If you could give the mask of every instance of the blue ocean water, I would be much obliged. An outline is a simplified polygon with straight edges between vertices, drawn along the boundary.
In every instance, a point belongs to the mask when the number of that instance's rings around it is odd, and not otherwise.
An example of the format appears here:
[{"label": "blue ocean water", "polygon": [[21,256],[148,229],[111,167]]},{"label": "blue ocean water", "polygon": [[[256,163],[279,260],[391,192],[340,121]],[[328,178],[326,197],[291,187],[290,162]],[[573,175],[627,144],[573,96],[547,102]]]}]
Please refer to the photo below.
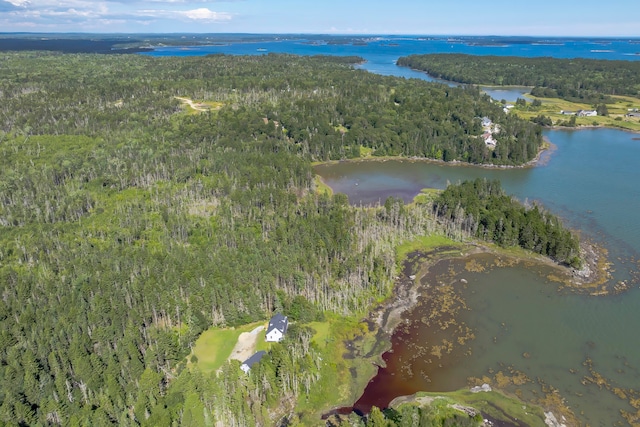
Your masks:
[{"label": "blue ocean water", "polygon": [[154,56],[193,56],[215,54],[248,55],[275,53],[286,53],[300,55],[317,55],[360,56],[367,61],[361,68],[380,74],[404,77],[425,78],[425,74],[396,66],[395,62],[399,57],[414,54],[439,53],[459,53],[479,55],[516,56],[529,57],[584,58],[614,60],[640,60],[640,39],[540,38],[514,37],[436,37],[414,36],[369,36],[363,37],[341,36],[265,36],[256,42],[254,38],[232,37],[228,35],[210,36],[211,45],[182,47],[178,46],[160,47],[146,54]]},{"label": "blue ocean water", "polygon": [[[423,72],[397,66],[396,62],[399,57],[414,54],[441,53],[457,53],[481,55],[570,58],[585,58],[611,60],[640,60],[640,39],[535,38],[521,37],[436,37],[414,36],[368,36],[364,37],[342,36],[278,36],[226,35],[222,34],[204,37],[205,45],[175,46],[159,47],[149,52],[141,53],[152,56],[202,56],[214,54],[245,55],[264,55],[270,53],[284,53],[309,56],[317,55],[358,56],[367,60],[359,68],[378,74],[409,78],[417,78],[429,81],[439,81],[446,84],[452,83],[436,79]],[[507,89],[485,88],[485,92],[495,99],[513,102],[518,98],[526,98],[529,88],[512,87]],[[198,37],[198,42],[203,43],[202,37]]]}]

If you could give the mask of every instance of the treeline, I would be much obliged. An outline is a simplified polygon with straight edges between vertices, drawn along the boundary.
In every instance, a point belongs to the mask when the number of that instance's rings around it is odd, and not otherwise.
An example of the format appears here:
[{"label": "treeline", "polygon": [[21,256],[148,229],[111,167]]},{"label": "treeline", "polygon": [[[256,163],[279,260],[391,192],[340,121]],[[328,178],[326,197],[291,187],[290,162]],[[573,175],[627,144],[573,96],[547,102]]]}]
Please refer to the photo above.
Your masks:
[{"label": "treeline", "polygon": [[[236,132],[233,126],[250,127],[256,135],[269,131],[278,141],[287,141],[286,150],[312,160],[330,160],[359,157],[363,149],[377,156],[417,156],[443,160],[506,165],[523,164],[534,158],[542,142],[539,126],[505,114],[500,107],[474,88],[451,88],[445,85],[374,75],[350,66],[360,58],[317,57],[311,58],[272,54],[259,57],[238,57],[219,55],[206,57],[156,58],[135,55],[105,56],[40,54],[40,53],[3,54],[0,72],[0,93],[4,101],[0,107],[0,126],[7,132],[34,134],[103,136],[125,131],[134,132],[149,127],[152,121],[165,121],[181,108],[176,96],[223,103],[222,111],[229,131]],[[486,116],[501,126],[495,150],[489,149],[482,139],[481,118]],[[180,124],[185,132],[191,132],[189,123]]]},{"label": "treeline", "polygon": [[433,203],[434,214],[446,222],[452,233],[463,232],[481,239],[494,242],[501,246],[518,246],[552,258],[559,262],[574,266],[579,266],[579,242],[576,236],[563,226],[558,218],[537,206],[525,207],[503,191],[498,181],[476,179],[447,187]]},{"label": "treeline", "polygon": [[[210,326],[235,326],[266,319],[276,309],[304,323],[323,311],[344,314],[363,313],[372,302],[388,294],[396,273],[394,248],[402,241],[433,232],[437,225],[428,211],[403,207],[397,200],[377,209],[352,208],[344,195],[316,195],[310,159],[342,157],[348,136],[334,129],[366,110],[363,144],[373,144],[371,135],[385,135],[394,128],[388,123],[371,126],[369,120],[386,118],[382,105],[394,109],[394,95],[419,98],[411,89],[428,97],[431,91],[446,100],[446,87],[368,75],[336,60],[287,56],[182,58],[157,59],[138,56],[95,56],[24,53],[3,55],[0,65],[0,229],[0,425],[266,425],[293,411],[297,401],[333,393],[322,382],[332,365],[309,340],[309,331],[301,327],[272,349],[264,364],[247,376],[234,363],[209,376],[184,366],[195,339]],[[219,111],[187,115],[174,96],[224,103]],[[492,108],[478,93],[459,90],[448,92],[463,105]],[[404,112],[409,122],[421,123],[427,111]],[[441,125],[457,133],[465,128],[446,121]],[[393,146],[382,137],[377,149]]]},{"label": "treeline", "polygon": [[595,104],[610,101],[610,95],[619,95],[640,96],[640,61],[600,60],[575,58],[569,59],[561,59],[545,57],[537,58],[494,56],[477,56],[461,54],[429,54],[404,57],[398,59],[397,64],[426,72],[435,77],[466,84],[489,85],[506,85],[533,86],[532,96],[560,98],[575,102],[583,102]]}]

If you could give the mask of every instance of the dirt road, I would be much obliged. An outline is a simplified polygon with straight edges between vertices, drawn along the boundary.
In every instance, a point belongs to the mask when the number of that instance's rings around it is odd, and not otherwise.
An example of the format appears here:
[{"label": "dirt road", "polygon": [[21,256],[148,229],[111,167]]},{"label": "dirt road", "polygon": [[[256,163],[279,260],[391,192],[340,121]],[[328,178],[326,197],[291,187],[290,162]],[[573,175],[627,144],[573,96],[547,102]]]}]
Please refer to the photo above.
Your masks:
[{"label": "dirt road", "polygon": [[258,326],[250,332],[245,332],[241,333],[235,346],[230,356],[229,355],[229,360],[238,360],[242,362],[249,358],[249,357],[255,353],[256,343],[260,332],[265,326]]}]

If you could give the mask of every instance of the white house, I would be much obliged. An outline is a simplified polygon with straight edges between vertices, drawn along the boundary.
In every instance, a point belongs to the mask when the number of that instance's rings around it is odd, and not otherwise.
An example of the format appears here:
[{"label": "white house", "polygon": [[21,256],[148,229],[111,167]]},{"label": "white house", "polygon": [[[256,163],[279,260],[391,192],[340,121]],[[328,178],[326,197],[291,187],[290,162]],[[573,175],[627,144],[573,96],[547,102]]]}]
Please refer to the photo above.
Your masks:
[{"label": "white house", "polygon": [[265,341],[270,342],[277,342],[281,341],[286,333],[288,326],[288,320],[287,316],[277,313],[270,319],[268,327],[266,332]]},{"label": "white house", "polygon": [[576,114],[580,117],[593,117],[597,116],[597,111],[595,110],[581,110]]},{"label": "white house", "polygon": [[246,360],[241,364],[241,370],[242,370],[246,373],[248,373],[252,366],[260,361],[266,353],[265,351],[258,351]]},{"label": "white house", "polygon": [[486,145],[489,146],[495,146],[496,144],[496,142],[491,132],[485,132],[482,136],[483,140],[484,140]]}]

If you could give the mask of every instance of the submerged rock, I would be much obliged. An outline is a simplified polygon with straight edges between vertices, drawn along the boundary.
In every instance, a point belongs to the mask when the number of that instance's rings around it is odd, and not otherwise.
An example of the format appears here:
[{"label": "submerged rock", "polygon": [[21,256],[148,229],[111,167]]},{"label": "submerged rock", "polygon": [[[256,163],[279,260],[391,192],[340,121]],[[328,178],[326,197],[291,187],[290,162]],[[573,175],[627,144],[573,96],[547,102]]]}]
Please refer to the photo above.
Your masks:
[{"label": "submerged rock", "polygon": [[566,427],[566,425],[565,424],[558,421],[555,416],[552,412],[545,412],[545,424],[550,427]]},{"label": "submerged rock", "polygon": [[473,393],[484,392],[488,392],[492,391],[492,388],[486,383],[485,383],[481,386],[476,386],[471,388],[470,391]]}]

